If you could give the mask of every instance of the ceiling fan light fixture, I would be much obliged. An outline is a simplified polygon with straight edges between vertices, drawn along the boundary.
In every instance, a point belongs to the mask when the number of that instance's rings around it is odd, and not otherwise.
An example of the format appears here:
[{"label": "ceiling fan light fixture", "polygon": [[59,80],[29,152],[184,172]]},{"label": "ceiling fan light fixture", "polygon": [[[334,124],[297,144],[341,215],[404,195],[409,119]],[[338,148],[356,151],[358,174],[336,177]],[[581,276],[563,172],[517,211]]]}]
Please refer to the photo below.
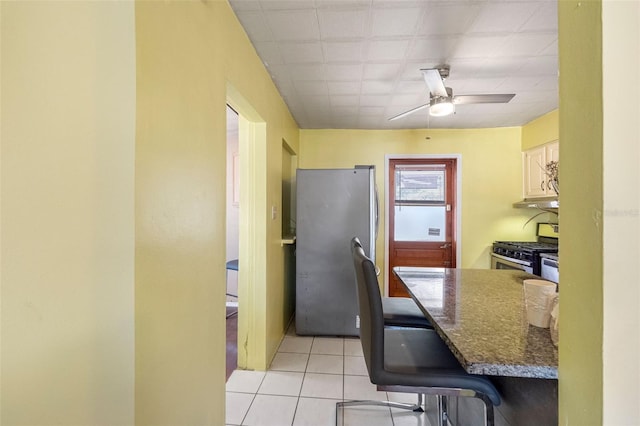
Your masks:
[{"label": "ceiling fan light fixture", "polygon": [[437,98],[433,98],[429,109],[429,115],[436,117],[442,117],[447,116],[455,112],[455,107],[452,101],[451,97],[439,97]]}]

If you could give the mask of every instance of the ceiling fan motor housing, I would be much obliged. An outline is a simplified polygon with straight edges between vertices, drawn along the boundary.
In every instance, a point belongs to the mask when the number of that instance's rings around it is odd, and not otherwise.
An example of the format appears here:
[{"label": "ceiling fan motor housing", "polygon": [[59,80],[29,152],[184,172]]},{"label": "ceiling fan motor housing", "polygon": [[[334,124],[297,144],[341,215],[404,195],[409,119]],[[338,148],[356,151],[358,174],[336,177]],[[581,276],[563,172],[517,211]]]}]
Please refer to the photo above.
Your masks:
[{"label": "ceiling fan motor housing", "polygon": [[430,109],[429,111],[430,115],[438,117],[445,116],[451,114],[455,112],[455,107],[453,103],[453,96],[451,87],[446,87],[447,96],[432,96],[430,100]]}]

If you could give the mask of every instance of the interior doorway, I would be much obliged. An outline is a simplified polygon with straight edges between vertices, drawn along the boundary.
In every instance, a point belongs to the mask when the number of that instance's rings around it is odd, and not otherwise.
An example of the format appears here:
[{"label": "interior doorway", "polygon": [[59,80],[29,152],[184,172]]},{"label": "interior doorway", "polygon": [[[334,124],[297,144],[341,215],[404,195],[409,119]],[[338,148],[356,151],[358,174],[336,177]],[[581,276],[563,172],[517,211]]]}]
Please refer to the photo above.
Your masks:
[{"label": "interior doorway", "polygon": [[388,211],[388,269],[389,297],[409,297],[403,286],[392,273],[395,266],[446,267],[455,268],[457,264],[457,213],[458,209],[457,196],[457,158],[395,158],[388,161],[388,195],[387,199]]},{"label": "interior doorway", "polygon": [[226,373],[227,380],[233,370],[237,368],[237,331],[239,306],[238,275],[239,243],[239,215],[240,211],[239,194],[239,152],[238,129],[238,113],[227,105],[226,112],[226,210],[226,245],[225,249],[226,257],[225,263],[226,305]]}]

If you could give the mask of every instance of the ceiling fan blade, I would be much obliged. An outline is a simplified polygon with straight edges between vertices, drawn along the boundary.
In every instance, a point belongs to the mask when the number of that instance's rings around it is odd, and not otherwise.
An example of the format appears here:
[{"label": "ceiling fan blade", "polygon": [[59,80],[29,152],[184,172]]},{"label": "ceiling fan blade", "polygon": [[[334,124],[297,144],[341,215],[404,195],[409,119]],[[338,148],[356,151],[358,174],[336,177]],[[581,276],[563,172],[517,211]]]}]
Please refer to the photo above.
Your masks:
[{"label": "ceiling fan blade", "polygon": [[426,104],[422,105],[407,111],[395,116],[388,119],[388,121],[391,121],[402,118],[406,116],[419,111],[430,106],[429,102]]},{"label": "ceiling fan blade", "polygon": [[438,69],[421,69],[425,81],[429,89],[432,96],[438,96],[447,97],[448,95],[443,81]]},{"label": "ceiling fan blade", "polygon": [[453,97],[453,104],[465,104],[488,103],[508,103],[516,94],[483,94],[481,95],[458,95]]}]

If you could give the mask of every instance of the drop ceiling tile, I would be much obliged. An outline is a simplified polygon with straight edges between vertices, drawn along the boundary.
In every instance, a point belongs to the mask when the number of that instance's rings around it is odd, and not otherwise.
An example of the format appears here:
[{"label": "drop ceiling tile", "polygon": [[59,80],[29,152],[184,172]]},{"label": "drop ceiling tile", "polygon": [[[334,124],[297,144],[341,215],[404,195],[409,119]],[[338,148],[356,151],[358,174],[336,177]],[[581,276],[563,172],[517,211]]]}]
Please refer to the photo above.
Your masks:
[{"label": "drop ceiling tile", "polygon": [[[453,1],[357,0],[265,0],[260,4],[247,0],[229,0],[278,88],[300,128],[345,126],[351,128],[362,127],[383,128],[471,128],[499,121],[500,125],[523,124],[557,107],[557,20],[554,0],[457,0]],[[516,92],[516,97],[508,104],[503,104],[504,114],[490,113],[495,106],[471,110],[459,109],[459,113],[443,119],[429,118],[427,109],[390,123],[387,118],[426,103],[429,94],[419,69],[437,66],[442,63],[451,65],[451,74],[446,83],[456,94]],[[376,109],[356,112],[362,101]],[[401,15],[415,23],[410,36],[392,34],[410,33],[410,25]],[[414,16],[405,12],[412,8],[421,11]],[[370,121],[356,121],[356,115]],[[374,23],[387,20],[384,27]],[[499,32],[483,33],[491,28]],[[545,47],[547,37],[554,37]]]},{"label": "drop ceiling tile", "polygon": [[455,95],[472,94],[487,94],[496,93],[506,79],[502,78],[469,78],[467,79],[461,79],[457,80],[451,79],[447,80],[446,85],[452,87]]},{"label": "drop ceiling tile", "polygon": [[358,113],[359,107],[357,106],[335,106],[331,108],[333,109],[334,116],[349,116],[352,118],[356,117]]},{"label": "drop ceiling tile", "polygon": [[310,112],[318,113],[325,112],[329,113],[331,110],[331,105],[329,99],[327,95],[321,96],[310,95],[304,97],[304,101],[303,104],[305,111]]},{"label": "drop ceiling tile", "polygon": [[323,63],[323,57],[322,48],[320,42],[304,42],[300,43],[281,43],[281,53],[285,63],[289,64],[304,63]]},{"label": "drop ceiling tile", "polygon": [[261,10],[261,8],[260,1],[256,0],[241,0],[243,1],[233,2],[232,1],[231,5],[233,9],[236,13],[239,11],[257,10]]},{"label": "drop ceiling tile", "polygon": [[323,40],[338,39],[349,39],[360,38],[364,36],[365,22],[368,17],[368,10],[364,8],[352,10],[335,9],[319,9],[317,12],[320,25],[320,31]]},{"label": "drop ceiling tile", "polygon": [[556,76],[550,76],[548,77],[543,77],[538,83],[536,87],[537,89],[542,90],[552,90],[557,92],[559,87],[558,77]]},{"label": "drop ceiling tile", "polygon": [[557,92],[553,91],[545,90],[536,90],[532,91],[519,91],[510,103],[528,103],[543,102],[549,99],[557,98]]},{"label": "drop ceiling tile", "polygon": [[497,52],[501,49],[505,42],[505,38],[502,36],[463,36],[460,40],[455,49],[454,55],[459,58],[480,58],[495,57]]},{"label": "drop ceiling tile", "polygon": [[273,39],[269,26],[263,15],[260,11],[244,11],[235,13],[238,18],[253,44],[254,43],[265,41],[269,41]]},{"label": "drop ceiling tile", "polygon": [[357,95],[360,93],[360,89],[361,83],[358,81],[327,81],[328,90],[330,95]]},{"label": "drop ceiling tile", "polygon": [[540,56],[535,58],[529,58],[524,66],[524,67],[529,75],[542,75],[557,76],[559,68],[558,63],[558,56]]},{"label": "drop ceiling tile", "polygon": [[390,95],[360,95],[360,105],[366,107],[384,107],[389,104],[389,101],[391,97]]},{"label": "drop ceiling tile", "polygon": [[558,55],[558,46],[557,41],[548,46],[545,50],[541,52],[541,56],[553,56],[557,57]]},{"label": "drop ceiling tile", "polygon": [[366,95],[373,94],[389,94],[393,92],[395,85],[393,81],[383,81],[377,80],[375,81],[363,81],[361,87],[361,93]]},{"label": "drop ceiling tile", "polygon": [[393,8],[377,8],[373,10],[371,34],[374,37],[407,36],[415,34],[419,20],[424,9],[418,7],[410,8],[400,7],[397,5]]},{"label": "drop ceiling tile", "polygon": [[521,33],[511,35],[502,46],[498,53],[501,56],[532,56],[540,54],[543,51],[550,46],[557,43],[557,34],[546,33]]},{"label": "drop ceiling tile", "polygon": [[417,81],[401,81],[397,84],[395,93],[400,93],[398,94],[407,93],[412,93],[417,94],[422,93],[426,93],[427,90],[424,81],[415,80]]},{"label": "drop ceiling tile", "polygon": [[480,63],[480,68],[473,75],[480,77],[505,77],[513,75],[521,71],[529,58],[525,57],[498,57],[494,58],[488,58]]},{"label": "drop ceiling tile", "polygon": [[328,90],[326,82],[322,81],[296,81],[294,84],[297,94],[304,97],[308,96],[323,95],[328,95]]},{"label": "drop ceiling tile", "polygon": [[417,107],[424,104],[428,103],[429,99],[428,95],[425,89],[425,93],[421,94],[414,94],[416,93],[408,94],[393,94],[389,103],[390,106],[398,106],[403,107],[407,110]]},{"label": "drop ceiling tile", "polygon": [[330,98],[331,106],[358,106],[360,99],[359,95],[332,95]]},{"label": "drop ceiling tile", "polygon": [[541,77],[536,76],[534,77],[516,77],[506,78],[499,87],[499,90],[504,91],[527,91],[536,90],[536,89],[541,81]]},{"label": "drop ceiling tile", "polygon": [[327,80],[360,80],[362,76],[362,64],[327,64],[326,66]]},{"label": "drop ceiling tile", "polygon": [[[313,9],[315,5],[313,0],[263,0],[259,3],[261,3],[263,10],[272,10],[295,9]],[[246,0],[242,0],[243,3]]]},{"label": "drop ceiling tile", "polygon": [[326,75],[323,64],[308,65],[302,64],[294,64],[288,66],[289,75],[293,81],[325,80],[326,80]]},{"label": "drop ceiling tile", "polygon": [[429,6],[423,17],[418,33],[422,35],[441,35],[464,34],[467,30],[473,20],[478,14],[480,10],[480,5],[476,3],[465,1],[452,2],[434,3]]},{"label": "drop ceiling tile", "polygon": [[336,9],[343,8],[366,7],[370,6],[371,0],[316,0],[316,6],[319,8],[331,8]]},{"label": "drop ceiling tile", "polygon": [[372,62],[379,61],[395,61],[402,60],[405,56],[409,43],[408,38],[403,40],[392,40],[370,41],[369,43],[367,55],[367,60]]},{"label": "drop ceiling tile", "polygon": [[426,86],[423,75],[420,69],[430,68],[434,68],[441,63],[440,61],[428,60],[429,61],[414,62],[410,62],[406,63],[402,72],[400,73],[399,78],[401,80],[412,81],[420,81]]},{"label": "drop ceiling tile", "polygon": [[285,80],[287,81],[277,81],[276,84],[278,90],[283,97],[289,97],[296,96],[296,92],[294,86],[290,80]]},{"label": "drop ceiling tile", "polygon": [[452,37],[435,37],[416,39],[409,50],[408,57],[410,59],[422,59],[429,58],[439,63],[451,56],[459,40],[457,37],[450,36]]},{"label": "drop ceiling tile", "polygon": [[254,43],[255,48],[263,62],[267,64],[267,66],[274,65],[279,65],[284,63],[278,45],[278,43],[270,41],[268,42],[258,42]]},{"label": "drop ceiling tile", "polygon": [[523,26],[532,16],[539,6],[536,2],[497,2],[493,3],[489,2],[482,9],[471,25],[469,32],[474,33],[514,32]]},{"label": "drop ceiling tile", "polygon": [[290,82],[290,67],[286,65],[282,64],[268,64],[267,70],[270,74],[273,80],[277,82]]},{"label": "drop ceiling tile", "polygon": [[557,8],[558,6],[556,1],[549,1],[547,2],[543,2],[526,23],[521,27],[520,31],[546,31],[557,32]]},{"label": "drop ceiling tile", "polygon": [[387,80],[391,80],[396,78],[400,69],[400,65],[398,63],[384,64],[374,64],[368,63],[364,65],[364,72],[363,76],[365,80],[374,80],[378,79]]},{"label": "drop ceiling tile", "polygon": [[364,42],[324,42],[323,45],[324,58],[326,62],[361,62],[363,54]]},{"label": "drop ceiling tile", "polygon": [[423,0],[372,0],[373,7],[397,7],[401,6],[404,7],[408,7],[412,6],[417,7],[424,5],[425,1]]},{"label": "drop ceiling tile", "polygon": [[298,41],[319,40],[320,36],[318,21],[315,10],[311,9],[303,9],[301,10],[283,10],[271,11],[266,13],[266,18],[274,38],[280,41]]},{"label": "drop ceiling tile", "polygon": [[386,120],[384,116],[384,108],[380,107],[365,107],[360,109],[360,114],[358,120],[358,124],[367,128],[376,128],[368,126],[379,126],[380,122]]}]

